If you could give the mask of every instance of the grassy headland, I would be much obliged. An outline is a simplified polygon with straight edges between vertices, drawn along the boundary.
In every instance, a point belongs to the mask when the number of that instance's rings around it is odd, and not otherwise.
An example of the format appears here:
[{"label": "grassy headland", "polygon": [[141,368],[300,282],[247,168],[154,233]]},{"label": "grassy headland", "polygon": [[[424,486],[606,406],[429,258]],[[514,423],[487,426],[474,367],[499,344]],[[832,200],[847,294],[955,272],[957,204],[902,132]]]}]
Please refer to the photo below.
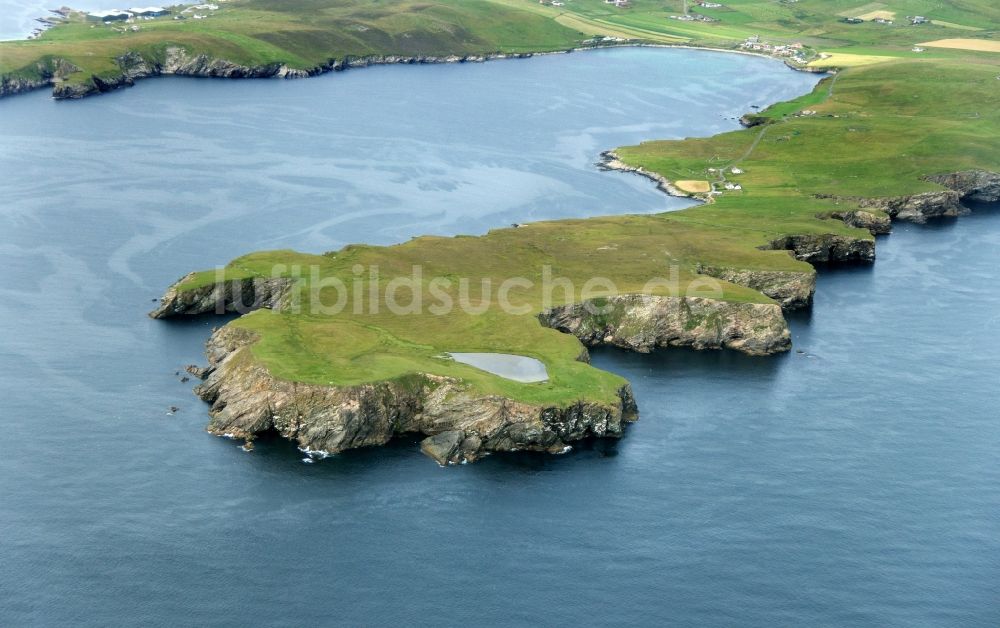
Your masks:
[{"label": "grassy headland", "polygon": [[[810,277],[813,267],[779,248],[791,238],[870,243],[874,236],[835,217],[861,209],[863,198],[899,197],[945,190],[926,176],[974,170],[1000,172],[1000,55],[982,43],[997,41],[1000,7],[990,0],[902,0],[882,3],[836,0],[723,0],[722,8],[693,8],[714,21],[678,20],[682,0],[632,0],[625,9],[597,0],[567,0],[562,7],[522,0],[275,2],[232,0],[204,19],[142,21],[136,32],[121,25],[93,25],[76,16],[31,41],[0,43],[0,73],[5,79],[41,77],[63,62],[59,80],[81,82],[122,73],[121,56],[133,52],[154,64],[171,48],[247,66],[278,64],[305,70],[354,55],[461,55],[561,50],[593,42],[596,36],[640,42],[748,50],[747,38],[757,37],[766,51],[795,56],[797,65],[843,68],[803,97],[758,112],[755,127],[704,139],[645,143],[615,151],[621,161],[672,181],[710,181],[712,202],[676,213],[543,223],[495,231],[484,237],[421,238],[393,247],[354,246],[321,256],[284,251],[257,253],[236,260],[226,269],[225,278],[270,277],[276,265],[315,267],[318,273],[295,284],[298,296],[310,294],[326,279],[356,286],[360,269],[380,268],[377,291],[363,281],[359,293],[349,290],[340,312],[258,310],[230,324],[259,332],[252,352],[277,378],[314,384],[348,386],[427,373],[457,377],[482,392],[535,403],[568,403],[577,399],[607,401],[615,396],[622,380],[577,361],[583,347],[574,337],[540,326],[536,317],[547,301],[539,286],[543,267],[579,287],[596,274],[614,281],[614,288],[590,293],[596,300],[639,292],[658,293],[645,285],[650,278],[672,276],[677,294],[689,293],[708,273],[725,278],[714,297],[721,302],[774,304],[751,279],[765,274]],[[515,314],[493,305],[474,315],[456,306],[446,313],[392,314],[384,302],[386,283],[393,277],[411,277],[414,265],[422,268],[421,287],[427,292],[434,277],[454,280],[440,292],[455,301],[460,277],[471,279],[471,301],[476,302],[483,279],[495,287],[513,276],[532,284],[511,290],[510,300],[525,307]],[[442,358],[443,352],[482,351],[528,355],[546,362],[549,382],[521,385]],[[212,271],[193,276],[176,287],[181,292],[203,288],[218,279]],[[966,48],[921,45],[943,39],[972,39]],[[614,327],[623,312],[610,308],[604,322]],[[885,213],[868,207],[868,216],[885,219]],[[915,26],[907,16],[928,18]],[[844,21],[866,15],[862,24]]]},{"label": "grassy headland", "polygon": [[[494,303],[484,315],[473,315],[456,308],[443,316],[425,312],[401,317],[388,312],[380,295],[381,312],[354,314],[354,302],[369,303],[369,285],[358,300],[350,293],[342,312],[332,316],[260,310],[232,324],[257,330],[263,339],[253,350],[277,376],[297,381],[346,385],[397,377],[414,371],[459,376],[489,391],[531,401],[613,396],[619,380],[575,360],[582,349],[574,338],[539,325],[536,317],[543,304],[540,273],[547,264],[555,277],[569,278],[578,288],[596,274],[613,280],[616,294],[644,293],[644,283],[677,267],[677,292],[687,292],[705,267],[737,271],[811,273],[813,268],[782,250],[760,249],[787,236],[816,235],[870,241],[870,233],[825,216],[859,209],[855,197],[897,197],[944,189],[923,176],[978,169],[1000,172],[1000,112],[987,104],[1000,98],[996,66],[975,60],[893,62],[844,71],[831,91],[827,78],[806,101],[815,115],[788,115],[771,123],[710,138],[646,143],[616,150],[621,159],[672,179],[718,179],[724,170],[726,181],[740,183],[742,190],[725,190],[710,203],[676,212],[651,216],[623,216],[541,223],[499,230],[482,237],[425,237],[392,247],[354,246],[319,257],[283,251],[259,253],[234,261],[226,271],[226,278],[267,277],[276,265],[317,266],[319,278],[337,278],[349,287],[359,278],[354,268],[380,268],[382,296],[389,278],[411,276],[414,265],[422,268],[424,294],[432,277],[472,278],[472,303],[478,303],[480,281],[490,281],[494,291],[507,277],[525,277],[535,285],[512,293],[511,301],[525,306],[525,313],[507,314]],[[529,355],[546,363],[553,378],[545,384],[517,384],[439,358],[448,351],[483,351]],[[773,302],[757,290],[723,281],[717,298],[731,302]],[[216,273],[207,270],[179,286],[190,290],[217,281]],[[308,277],[298,286],[304,295],[311,289]],[[457,300],[456,284],[445,292]]]}]

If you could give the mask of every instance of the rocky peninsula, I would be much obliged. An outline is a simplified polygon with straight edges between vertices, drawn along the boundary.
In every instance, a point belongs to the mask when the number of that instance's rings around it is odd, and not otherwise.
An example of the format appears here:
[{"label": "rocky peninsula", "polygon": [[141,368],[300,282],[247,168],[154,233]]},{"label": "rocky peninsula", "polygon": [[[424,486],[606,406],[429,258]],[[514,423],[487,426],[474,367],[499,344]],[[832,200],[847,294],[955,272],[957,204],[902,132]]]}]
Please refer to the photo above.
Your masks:
[{"label": "rocky peninsula", "polygon": [[[430,368],[401,371],[368,381],[323,383],[272,373],[266,351],[253,351],[264,335],[277,333],[272,325],[241,324],[263,308],[286,320],[299,316],[307,279],[258,275],[246,269],[290,262],[313,262],[335,277],[345,262],[392,265],[388,258],[426,257],[431,247],[443,260],[462,258],[455,245],[465,248],[470,240],[488,254],[492,250],[552,248],[550,238],[575,224],[606,220],[622,229],[621,221],[664,227],[666,216],[628,217],[531,225],[495,231],[481,238],[425,238],[394,247],[362,247],[312,257],[280,251],[241,258],[213,281],[205,274],[190,273],[169,289],[151,316],[156,318],[240,311],[244,317],[215,331],[207,343],[208,367],[189,370],[205,380],[195,391],[210,407],[209,432],[252,442],[267,432],[276,432],[312,456],[323,457],[358,447],[381,445],[401,434],[422,433],[421,450],[441,464],[469,463],[493,452],[522,451],[562,452],[584,437],[621,437],[625,425],[638,415],[628,384],[598,371],[605,394],[595,397],[566,382],[542,403],[524,391],[538,384],[509,385],[503,391],[483,385],[483,380],[500,379],[484,372],[472,379],[448,371],[456,366],[440,359],[443,343],[454,342],[452,333],[427,334],[405,324],[390,332],[395,335],[408,328],[422,344],[431,344],[437,353],[425,363]],[[511,334],[551,329],[571,336],[581,343],[570,357],[563,350],[539,355],[555,370],[568,357],[588,370],[586,347],[607,346],[642,352],[668,348],[725,349],[762,357],[790,350],[791,338],[782,311],[809,306],[815,289],[815,270],[808,266],[791,270],[750,269],[700,263],[680,282],[688,292],[701,277],[718,279],[718,298],[626,291],[540,309],[536,317],[510,316]],[[1000,201],[1000,174],[976,170],[933,176],[934,181],[951,188],[946,192],[877,199],[854,199],[860,207],[878,208],[894,219],[917,221],[963,213],[952,209],[962,200]],[[790,264],[873,263],[876,251],[868,229],[863,235],[789,234],[757,246],[758,251],[788,250]],[[635,224],[620,233],[604,228],[601,249],[615,254],[632,241]],[[873,214],[856,209],[844,223]],[[503,341],[488,348],[517,351]],[[530,276],[530,267],[514,267],[509,270]],[[304,326],[296,329],[296,342],[301,342]],[[332,357],[345,349],[337,342]],[[331,332],[324,327],[305,334]],[[871,231],[883,232],[880,220]]]},{"label": "rocky peninsula", "polygon": [[[638,351],[680,347],[739,351],[756,357],[787,352],[791,345],[783,312],[811,305],[818,270],[837,264],[871,264],[876,258],[876,237],[890,233],[892,221],[924,222],[962,216],[966,203],[1000,199],[1000,113],[988,104],[1000,99],[994,59],[979,40],[944,51],[913,47],[960,20],[993,25],[994,15],[982,7],[956,9],[944,22],[882,29],[874,49],[864,25],[848,25],[830,12],[771,7],[784,17],[762,24],[738,6],[727,8],[717,24],[664,19],[646,6],[570,7],[461,0],[428,9],[404,0],[335,3],[318,13],[298,7],[234,0],[194,18],[183,4],[173,16],[109,23],[72,11],[32,42],[0,42],[0,96],[52,85],[54,97],[72,99],[117,89],[143,78],[163,75],[296,78],[369,65],[473,62],[612,45],[680,45],[776,56],[797,70],[839,70],[806,95],[743,115],[744,128],[707,138],[645,142],[604,153],[601,167],[648,176],[665,192],[703,200],[698,207],[656,216],[628,216],[629,208],[608,208],[615,216],[530,224],[473,238],[422,237],[394,247],[352,246],[320,255],[275,251],[248,254],[220,270],[189,274],[172,286],[152,315],[157,318],[223,312],[242,314],[213,334],[199,394],[211,404],[211,432],[251,439],[274,430],[308,451],[332,453],[383,442],[403,432],[424,434],[424,450],[441,463],[472,461],[490,452],[517,449],[560,451],[581,437],[616,436],[636,412],[626,381],[587,364],[587,347],[607,345]],[[538,360],[550,376],[545,382],[518,383],[449,359],[462,352],[500,353]],[[402,286],[405,315],[393,315]],[[969,37],[990,38],[992,31],[975,31]]]}]

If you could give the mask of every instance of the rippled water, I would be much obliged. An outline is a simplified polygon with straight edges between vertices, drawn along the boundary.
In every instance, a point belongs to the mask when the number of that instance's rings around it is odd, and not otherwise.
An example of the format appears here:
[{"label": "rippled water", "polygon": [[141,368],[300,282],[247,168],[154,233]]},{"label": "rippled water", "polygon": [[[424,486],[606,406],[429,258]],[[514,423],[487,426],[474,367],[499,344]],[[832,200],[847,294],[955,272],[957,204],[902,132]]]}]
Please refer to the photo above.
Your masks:
[{"label": "rippled water", "polygon": [[993,626],[1000,622],[1000,414],[996,410],[1000,298],[993,289],[1000,252],[1000,211],[984,209],[966,219],[926,227],[902,226],[881,242],[875,268],[824,273],[813,312],[792,322],[798,353],[771,359],[675,350],[651,357],[595,351],[595,363],[630,377],[643,415],[622,441],[590,443],[565,456],[511,455],[441,470],[410,442],[341,455],[310,466],[284,441],[264,442],[251,454],[203,432],[207,411],[174,372],[197,360],[213,319],[157,323],[143,315],[164,286],[192,268],[208,267],[253,249],[286,247],[318,252],[354,241],[390,243],[423,233],[478,233],[510,222],[682,207],[640,178],[593,169],[600,150],[641,140],[727,131],[748,107],[806,92],[816,79],[757,58],[683,51],[619,50],[480,65],[376,68],[296,82],[224,82],[165,79],[79,103],[52,102],[42,92],[0,102],[0,299],[0,625],[258,623],[579,624]]}]

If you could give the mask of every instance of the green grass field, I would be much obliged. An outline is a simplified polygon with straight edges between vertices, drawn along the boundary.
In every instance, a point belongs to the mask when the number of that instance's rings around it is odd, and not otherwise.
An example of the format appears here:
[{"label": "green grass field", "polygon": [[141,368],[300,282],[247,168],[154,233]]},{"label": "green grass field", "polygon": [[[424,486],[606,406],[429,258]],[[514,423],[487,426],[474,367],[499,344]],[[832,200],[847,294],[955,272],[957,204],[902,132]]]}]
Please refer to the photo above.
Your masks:
[{"label": "green grass field", "polygon": [[[339,313],[257,311],[229,324],[256,329],[261,338],[252,351],[278,378],[343,386],[404,377],[416,372],[460,377],[484,392],[532,402],[563,403],[578,399],[613,400],[622,380],[577,360],[583,348],[575,338],[541,326],[535,317],[547,301],[539,286],[544,266],[579,287],[597,274],[614,282],[614,289],[592,292],[591,296],[649,291],[646,281],[675,272],[677,294],[684,294],[704,280],[699,267],[812,273],[811,267],[782,251],[760,250],[771,241],[788,235],[831,234],[870,239],[869,233],[821,216],[858,207],[849,197],[896,196],[941,189],[923,176],[971,169],[1000,170],[1000,53],[957,49],[911,50],[918,43],[954,37],[996,42],[1000,28],[1000,6],[991,0],[905,0],[869,3],[838,0],[729,0],[724,8],[702,10],[718,22],[683,22],[669,18],[681,11],[682,0],[632,0],[630,8],[618,8],[598,0],[567,0],[561,8],[526,0],[450,0],[441,2],[333,0],[274,1],[232,0],[206,19],[141,21],[139,32],[74,20],[30,41],[0,43],[0,75],[34,76],[63,59],[81,69],[66,80],[79,81],[119,71],[115,59],[128,50],[156,59],[168,45],[248,65],[279,62],[303,69],[351,54],[461,54],[569,49],[596,35],[656,43],[735,48],[751,34],[775,44],[801,42],[817,63],[843,68],[811,93],[760,112],[764,125],[708,138],[649,142],[616,150],[623,160],[674,180],[722,181],[718,171],[737,165],[746,172],[726,177],[744,189],[724,192],[711,203],[658,216],[624,216],[542,223],[495,231],[483,237],[419,238],[394,247],[353,246],[321,256],[279,251],[252,254],[234,261],[225,271],[228,278],[271,276],[275,264],[315,266],[320,274],[296,285],[303,300],[324,280],[354,286],[357,268],[379,267],[382,277],[375,299],[380,311],[372,313],[370,285],[349,292]],[[415,264],[422,268],[425,294],[436,276],[452,282],[439,293],[457,301],[460,277],[471,279],[471,301],[478,304],[483,279],[495,288],[513,276],[534,282],[509,294],[525,311],[509,313],[493,303],[478,315],[453,307],[446,315],[388,313],[383,294],[389,277],[409,277]],[[442,358],[443,353],[462,351],[515,353],[539,358],[549,367],[550,381],[521,385]],[[722,282],[713,297],[734,302],[772,302],[750,288]],[[846,24],[841,18],[881,11],[894,12],[894,24]],[[194,289],[217,280],[209,270],[188,280],[181,289]],[[920,14],[935,22],[911,26],[904,16]]]},{"label": "green grass field", "polygon": [[[678,21],[669,17],[682,12],[682,0],[633,0],[628,8],[618,8],[601,0],[569,0],[560,8],[528,0],[441,0],[430,2],[411,0],[296,0],[292,1],[230,0],[198,21],[183,5],[171,7],[172,15],[129,23],[90,23],[81,12],[33,40],[0,42],[0,81],[23,77],[35,79],[54,70],[53,61],[64,60],[79,70],[59,75],[69,83],[87,83],[92,77],[113,78],[121,73],[117,59],[127,52],[135,52],[152,61],[162,60],[165,48],[174,47],[251,67],[282,64],[298,69],[311,69],[343,57],[387,54],[426,55],[509,53],[569,49],[597,35],[654,43],[734,48],[750,35],[758,35],[775,44],[801,42],[812,55],[820,52],[886,56],[911,55],[914,44],[953,37],[994,38],[1000,28],[1000,6],[989,0],[900,0],[889,3],[846,2],[841,0],[733,0],[720,9],[699,9],[717,20],[711,23]],[[887,8],[898,16],[893,25],[842,23],[842,16]],[[921,54],[935,58],[959,58],[963,54],[944,49],[929,49]],[[933,22],[911,27],[904,16],[920,14]]]},{"label": "green grass field", "polygon": [[[822,194],[871,197],[908,194],[941,188],[922,179],[924,175],[978,168],[1000,171],[1000,113],[986,105],[1000,98],[996,67],[985,62],[903,61],[856,68],[820,83],[811,95],[771,108],[786,113],[771,124],[708,138],[646,143],[617,150],[622,159],[674,179],[715,178],[709,170],[738,166],[746,172],[727,177],[742,184],[743,191],[723,193],[714,203],[656,216],[622,216],[542,223],[496,231],[482,237],[420,238],[392,247],[355,246],[320,257],[283,251],[259,253],[232,262],[227,277],[268,276],[276,264],[320,267],[319,278],[337,278],[350,287],[356,266],[380,268],[379,314],[354,312],[354,303],[369,304],[370,291],[349,295],[343,311],[335,315],[259,311],[232,323],[257,330],[263,339],[253,351],[279,377],[314,383],[354,384],[424,372],[462,377],[485,391],[536,403],[582,398],[608,401],[621,381],[575,360],[582,349],[575,339],[540,326],[535,317],[543,305],[540,271],[549,264],[554,276],[568,278],[578,287],[596,274],[614,281],[615,293],[644,292],[648,279],[666,276],[670,267],[678,267],[678,292],[684,294],[699,277],[697,267],[810,272],[810,267],[784,252],[758,249],[780,236],[830,233],[870,239],[868,233],[820,216],[857,207],[850,202],[816,198]],[[496,287],[509,277],[525,277],[536,285],[514,292],[513,302],[526,305],[526,313],[506,314],[495,303],[481,316],[455,309],[444,316],[430,312],[400,316],[387,312],[383,296],[386,278],[410,275],[413,266],[421,265],[425,295],[430,278],[471,278],[473,302],[478,303],[482,279]],[[553,378],[545,384],[517,384],[439,358],[448,351],[486,351],[529,355],[545,362]],[[770,302],[766,296],[748,288],[722,282],[718,298],[731,301]],[[183,287],[191,289],[217,280],[214,271],[195,276]],[[818,112],[808,118],[789,115],[804,105]],[[305,279],[299,288],[307,295],[311,284]],[[456,285],[445,291],[457,301]]]}]

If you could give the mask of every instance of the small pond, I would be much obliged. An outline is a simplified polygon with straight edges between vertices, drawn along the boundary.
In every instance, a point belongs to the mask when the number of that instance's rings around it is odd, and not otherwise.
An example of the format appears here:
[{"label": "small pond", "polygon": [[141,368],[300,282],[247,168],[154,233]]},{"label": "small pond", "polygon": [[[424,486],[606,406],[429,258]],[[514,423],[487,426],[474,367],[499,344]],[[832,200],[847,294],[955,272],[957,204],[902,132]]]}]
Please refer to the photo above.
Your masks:
[{"label": "small pond", "polygon": [[545,381],[549,378],[544,363],[534,358],[512,354],[490,353],[452,353],[448,354],[456,361],[511,380],[528,383]]}]

